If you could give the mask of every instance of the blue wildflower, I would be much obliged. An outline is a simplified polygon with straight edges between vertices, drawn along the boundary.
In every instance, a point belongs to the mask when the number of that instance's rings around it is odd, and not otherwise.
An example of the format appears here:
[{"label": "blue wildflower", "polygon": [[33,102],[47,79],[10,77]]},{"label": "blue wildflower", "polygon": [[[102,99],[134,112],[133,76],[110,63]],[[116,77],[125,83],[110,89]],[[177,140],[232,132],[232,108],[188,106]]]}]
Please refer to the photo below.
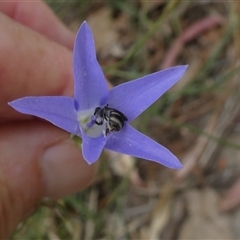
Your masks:
[{"label": "blue wildflower", "polygon": [[178,81],[183,75],[188,66],[178,66],[154,73],[126,83],[117,86],[109,90],[102,70],[96,58],[94,42],[92,32],[85,21],[79,29],[75,42],[73,55],[74,71],[74,98],[63,96],[54,96],[26,97],[15,100],[9,103],[13,108],[22,113],[36,116],[47,120],[66,131],[82,138],[82,151],[84,159],[90,164],[94,163],[99,157],[104,148],[114,151],[157,162],[162,164],[170,168],[181,168],[181,163],[169,150],[131,127],[129,123],[145,110]]}]

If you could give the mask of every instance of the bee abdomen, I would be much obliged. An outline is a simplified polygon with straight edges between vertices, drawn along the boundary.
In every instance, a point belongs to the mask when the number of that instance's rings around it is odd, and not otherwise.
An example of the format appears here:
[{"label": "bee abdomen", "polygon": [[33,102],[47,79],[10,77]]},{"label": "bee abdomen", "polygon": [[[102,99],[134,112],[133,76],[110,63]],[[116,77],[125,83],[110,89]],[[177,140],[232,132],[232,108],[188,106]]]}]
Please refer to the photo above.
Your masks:
[{"label": "bee abdomen", "polygon": [[109,122],[110,127],[116,131],[118,131],[122,129],[124,125],[124,120],[122,116],[123,115],[121,115],[117,113],[113,113],[110,115]]}]

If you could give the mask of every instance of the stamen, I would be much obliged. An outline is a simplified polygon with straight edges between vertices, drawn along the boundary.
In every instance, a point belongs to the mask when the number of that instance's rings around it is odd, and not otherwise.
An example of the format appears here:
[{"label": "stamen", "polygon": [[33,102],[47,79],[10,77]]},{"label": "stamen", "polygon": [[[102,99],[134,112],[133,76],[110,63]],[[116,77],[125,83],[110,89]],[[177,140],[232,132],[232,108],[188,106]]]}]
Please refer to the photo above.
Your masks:
[{"label": "stamen", "polygon": [[105,130],[105,124],[101,125],[98,125],[95,123],[96,119],[96,115],[95,117],[94,114],[95,109],[89,109],[91,110],[83,111],[78,113],[78,120],[81,127],[86,134],[90,137],[91,137],[95,138],[100,136]]}]

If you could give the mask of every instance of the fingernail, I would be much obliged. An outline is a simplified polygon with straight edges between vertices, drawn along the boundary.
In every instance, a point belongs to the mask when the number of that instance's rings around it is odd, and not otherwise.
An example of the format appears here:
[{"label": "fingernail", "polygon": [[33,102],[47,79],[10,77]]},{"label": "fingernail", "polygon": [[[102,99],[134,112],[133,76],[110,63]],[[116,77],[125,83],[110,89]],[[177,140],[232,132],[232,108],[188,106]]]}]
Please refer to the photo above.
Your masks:
[{"label": "fingernail", "polygon": [[81,190],[88,186],[92,180],[95,172],[95,165],[88,165],[83,158],[81,154],[81,149],[78,148],[74,142],[70,140],[65,141],[57,144],[47,149],[43,154],[40,160],[40,164],[42,171],[43,191],[44,197],[50,197],[55,199],[63,197],[70,194]]}]

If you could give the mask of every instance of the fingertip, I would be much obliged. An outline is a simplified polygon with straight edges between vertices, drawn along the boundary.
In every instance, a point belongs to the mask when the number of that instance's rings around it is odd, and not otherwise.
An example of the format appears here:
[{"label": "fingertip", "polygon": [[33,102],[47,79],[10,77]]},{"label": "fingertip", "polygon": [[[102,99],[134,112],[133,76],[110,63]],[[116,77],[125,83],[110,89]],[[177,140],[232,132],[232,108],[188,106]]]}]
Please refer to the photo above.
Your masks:
[{"label": "fingertip", "polygon": [[96,169],[96,164],[88,165],[86,161],[82,158],[81,150],[77,146],[72,140],[66,140],[52,146],[45,150],[39,162],[42,173],[43,189],[43,197],[50,197],[55,199],[63,197],[81,190],[87,187],[91,182],[94,177]]},{"label": "fingertip", "polygon": [[2,12],[11,18],[24,25],[44,35],[50,39],[66,47],[71,50],[73,49],[74,40],[76,35],[62,23],[52,11],[45,2],[41,1],[28,2],[22,1],[11,1],[7,2],[3,1],[0,1],[0,12]]}]

